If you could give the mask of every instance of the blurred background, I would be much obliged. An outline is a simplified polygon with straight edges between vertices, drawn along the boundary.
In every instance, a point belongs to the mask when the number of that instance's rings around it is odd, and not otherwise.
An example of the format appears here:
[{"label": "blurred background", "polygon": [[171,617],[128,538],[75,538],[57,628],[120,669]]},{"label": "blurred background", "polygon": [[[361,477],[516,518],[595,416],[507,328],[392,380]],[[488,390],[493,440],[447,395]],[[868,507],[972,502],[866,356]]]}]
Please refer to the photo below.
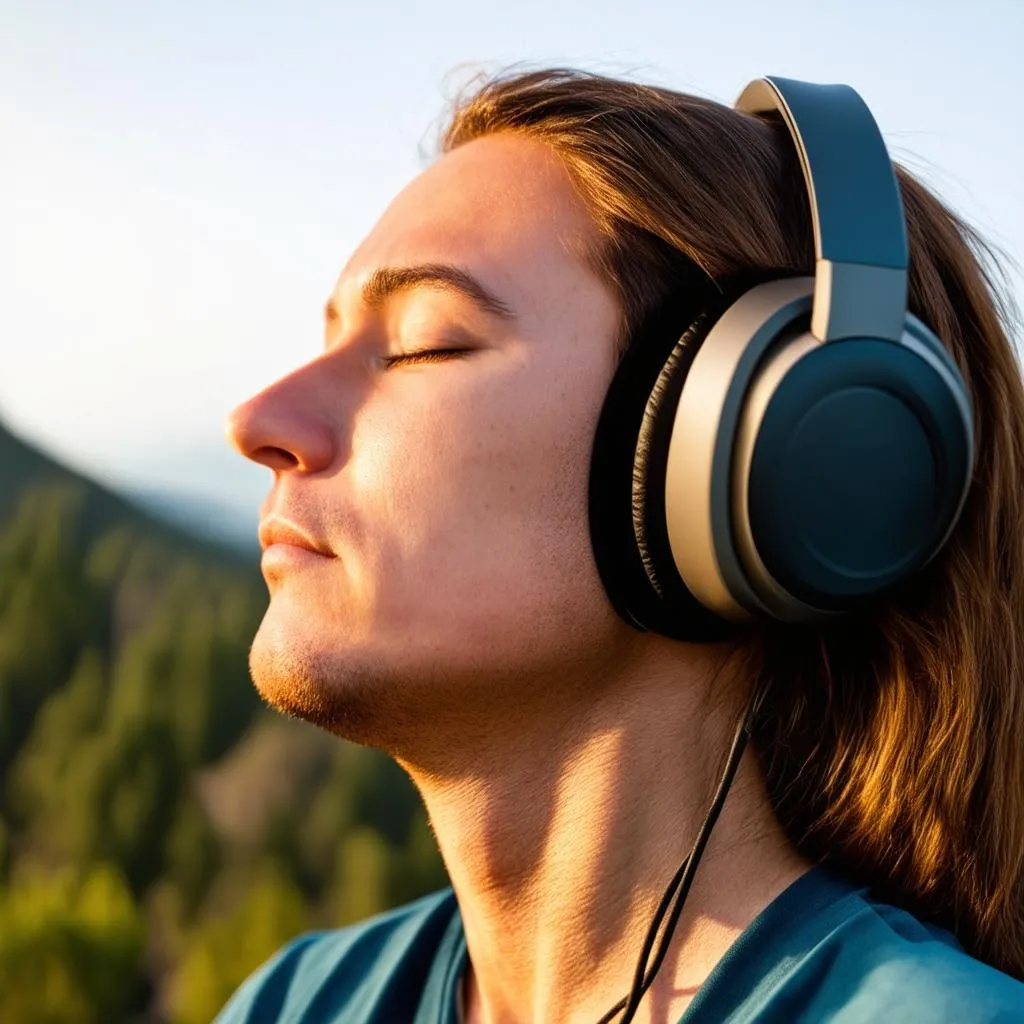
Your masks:
[{"label": "blurred background", "polygon": [[1019,303],[1024,296],[1024,211],[1022,122],[1024,5],[1020,0],[862,0],[858,3],[628,0],[304,2],[0,0],[0,1021],[205,1024],[256,966],[298,932],[357,920],[447,883],[418,799],[401,772],[386,759],[265,711],[249,682],[245,656],[266,603],[256,544],[257,510],[270,485],[270,472],[244,462],[223,440],[223,421],[233,405],[318,353],[323,301],[346,259],[394,194],[428,162],[447,101],[472,74],[514,64],[576,66],[731,101],[748,80],[764,73],[853,84],[871,107],[893,152],[1007,255],[1008,288]]}]

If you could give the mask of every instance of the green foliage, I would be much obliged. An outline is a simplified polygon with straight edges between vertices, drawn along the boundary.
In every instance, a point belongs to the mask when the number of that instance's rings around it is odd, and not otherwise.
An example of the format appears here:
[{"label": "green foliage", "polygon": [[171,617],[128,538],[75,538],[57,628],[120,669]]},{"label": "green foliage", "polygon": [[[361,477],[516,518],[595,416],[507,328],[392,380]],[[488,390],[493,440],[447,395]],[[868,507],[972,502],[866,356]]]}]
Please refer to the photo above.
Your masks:
[{"label": "green foliage", "polygon": [[308,806],[302,808],[302,822],[295,811],[276,824],[275,834],[268,837],[268,841],[276,843],[281,856],[291,860],[297,875],[310,887],[322,891],[332,878],[338,849],[344,835],[356,825],[357,821],[353,766],[354,758],[338,758],[334,762],[333,770],[314,793]]},{"label": "green foliage", "polygon": [[301,893],[285,871],[271,861],[259,866],[247,888],[245,898],[227,915],[210,918],[194,932],[172,987],[175,1024],[208,1024],[247,976],[287,943],[309,927],[310,915]]},{"label": "green foliage", "polygon": [[360,827],[345,836],[339,848],[335,882],[331,900],[333,923],[337,925],[350,924],[371,916],[388,906],[388,890],[392,867],[393,852],[380,834],[370,827]]},{"label": "green foliage", "polygon": [[428,824],[425,813],[420,809],[414,818],[405,845],[397,850],[392,862],[389,889],[387,895],[387,907],[402,905],[451,884],[433,834]]},{"label": "green foliage", "polygon": [[402,847],[389,844],[373,827],[361,826],[347,833],[339,846],[329,904],[332,925],[339,926],[354,923],[448,885],[448,879],[435,842],[424,815],[420,813],[413,821],[407,841]]},{"label": "green foliage", "polygon": [[184,781],[178,760],[174,737],[166,724],[157,720],[129,722],[107,738],[86,789],[85,804],[88,812],[85,855],[88,859],[111,860],[121,866],[134,892],[140,893],[157,878],[163,866],[164,848]]},{"label": "green foliage", "polygon": [[93,637],[104,643],[108,625],[94,587],[86,576],[76,541],[76,517],[81,507],[81,493],[72,489],[59,488],[25,494],[15,517],[0,541],[0,700],[0,775],[4,774],[18,752],[42,704],[48,696],[65,683],[81,648]]},{"label": "green foliage", "polygon": [[9,830],[5,821],[0,817],[0,883],[7,884],[10,864]]},{"label": "green foliage", "polygon": [[60,821],[63,816],[63,798],[71,778],[80,768],[79,760],[84,743],[100,728],[106,700],[107,682],[103,658],[94,647],[87,647],[80,654],[66,686],[53,694],[45,701],[10,775],[7,794],[13,813],[26,829],[33,832],[37,841],[51,849],[59,850],[63,845],[59,837],[44,835],[47,825]]},{"label": "green foliage", "polygon": [[199,800],[191,792],[180,801],[176,815],[166,841],[165,878],[173,883],[180,899],[183,913],[189,918],[196,912],[214,879],[223,859],[220,845],[212,825]]},{"label": "green foliage", "polygon": [[405,842],[411,821],[420,808],[420,799],[403,771],[393,761],[377,751],[365,750],[350,769],[350,777],[353,788],[354,818],[371,825],[392,845],[399,845]]},{"label": "green foliage", "polygon": [[[146,596],[150,616],[124,639],[115,667],[110,706],[111,727],[116,729],[133,720],[160,719],[173,731],[179,756],[185,764],[197,768],[224,754],[242,734],[260,705],[248,675],[246,650],[259,621],[251,606],[246,615],[238,611],[246,596],[238,584],[226,586],[219,579],[202,577],[194,566],[186,565],[173,568],[164,589]],[[137,577],[128,586],[139,586]]]},{"label": "green foliage", "polygon": [[104,1024],[121,1019],[137,999],[142,984],[141,960],[144,938],[143,924],[126,886],[116,870],[103,864],[80,876],[70,869],[50,877],[32,872],[0,896],[0,1020],[31,1024]]},{"label": "green foliage", "polygon": [[[383,755],[336,741],[316,752],[306,724],[283,721],[269,776],[240,756],[231,786],[218,798],[208,783],[257,737],[261,703],[249,679],[247,652],[266,606],[266,592],[254,568],[146,520],[115,497],[13,442],[0,427],[0,454],[34,483],[0,499],[0,1021],[51,1024],[155,1020],[144,1004],[172,1005],[179,1024],[210,1020],[250,972],[305,928],[354,922],[448,884],[419,799],[404,773]],[[244,840],[237,832],[237,820],[260,822]]]}]

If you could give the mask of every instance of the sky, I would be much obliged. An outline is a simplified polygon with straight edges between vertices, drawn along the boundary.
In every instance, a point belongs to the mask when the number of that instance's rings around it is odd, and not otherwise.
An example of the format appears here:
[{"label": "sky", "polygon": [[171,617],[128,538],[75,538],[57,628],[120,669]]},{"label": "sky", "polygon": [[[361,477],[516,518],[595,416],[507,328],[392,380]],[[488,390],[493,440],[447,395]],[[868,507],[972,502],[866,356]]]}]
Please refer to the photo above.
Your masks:
[{"label": "sky", "polygon": [[[226,444],[222,425],[231,407],[316,354],[322,345],[322,305],[342,266],[397,192],[426,166],[447,102],[472,74],[514,64],[575,66],[733,102],[747,81],[765,74],[853,85],[868,102],[895,158],[905,163],[1012,259],[1024,264],[1024,60],[1024,0],[815,0],[618,0],[514,0],[504,3],[458,0],[349,2],[28,0],[0,0],[0,420],[63,460],[117,487],[170,489],[215,503],[255,523],[271,472],[247,463]],[[1011,269],[1015,298],[1024,305],[1024,276]]]}]

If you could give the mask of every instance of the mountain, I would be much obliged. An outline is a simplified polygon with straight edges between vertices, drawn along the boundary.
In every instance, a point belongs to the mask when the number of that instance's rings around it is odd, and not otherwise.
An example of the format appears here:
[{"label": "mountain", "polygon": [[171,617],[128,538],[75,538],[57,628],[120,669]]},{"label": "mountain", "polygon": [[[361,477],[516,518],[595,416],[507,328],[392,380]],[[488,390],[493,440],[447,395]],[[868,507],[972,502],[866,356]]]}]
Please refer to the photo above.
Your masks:
[{"label": "mountain", "polygon": [[[440,888],[449,882],[418,796],[400,767],[377,752],[347,744],[303,721],[269,712],[261,702],[248,671],[248,652],[267,606],[267,589],[244,539],[254,518],[256,475],[218,476],[229,504],[215,507],[174,486],[180,480],[201,480],[203,451],[186,453],[186,475],[167,458],[146,460],[145,486],[127,494],[76,471],[0,425],[0,1020],[29,1024],[209,1024],[241,981],[286,943],[304,931],[360,920]],[[210,539],[236,530],[240,548]]]},{"label": "mountain", "polygon": [[0,421],[0,524],[9,518],[28,489],[43,486],[71,486],[80,491],[82,501],[78,541],[87,545],[114,524],[141,531],[149,538],[221,566],[254,566],[254,525],[250,532],[250,544],[243,540],[243,526],[231,524],[223,513],[216,519],[199,501],[182,500],[171,492],[148,489],[119,493],[87,477],[20,438]]},{"label": "mountain", "polygon": [[260,549],[257,538],[255,517],[244,515],[233,505],[198,494],[169,487],[128,486],[121,489],[123,496],[166,524],[179,528],[202,539],[224,545],[257,561]]}]

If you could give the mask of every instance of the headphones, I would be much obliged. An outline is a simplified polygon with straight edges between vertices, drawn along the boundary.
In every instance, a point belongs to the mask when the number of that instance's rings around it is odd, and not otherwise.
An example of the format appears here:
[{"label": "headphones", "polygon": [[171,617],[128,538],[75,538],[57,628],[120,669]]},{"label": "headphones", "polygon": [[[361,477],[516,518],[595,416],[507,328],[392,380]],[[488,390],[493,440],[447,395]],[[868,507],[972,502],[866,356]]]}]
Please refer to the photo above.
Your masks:
[{"label": "headphones", "polygon": [[[591,538],[602,582],[618,614],[633,626],[685,641],[722,641],[755,619],[805,624],[838,616],[917,572],[940,551],[960,515],[972,475],[974,454],[971,400],[957,367],[938,338],[907,309],[908,248],[903,209],[893,167],[876,123],[860,96],[846,85],[818,85],[770,76],[750,83],[735,106],[748,114],[781,114],[799,155],[811,208],[816,256],[815,276],[746,281],[716,302],[705,281],[679,284],[692,297],[658,311],[627,349],[609,388],[597,427],[590,470],[589,507]],[[701,311],[693,318],[692,294],[700,295]]]}]

